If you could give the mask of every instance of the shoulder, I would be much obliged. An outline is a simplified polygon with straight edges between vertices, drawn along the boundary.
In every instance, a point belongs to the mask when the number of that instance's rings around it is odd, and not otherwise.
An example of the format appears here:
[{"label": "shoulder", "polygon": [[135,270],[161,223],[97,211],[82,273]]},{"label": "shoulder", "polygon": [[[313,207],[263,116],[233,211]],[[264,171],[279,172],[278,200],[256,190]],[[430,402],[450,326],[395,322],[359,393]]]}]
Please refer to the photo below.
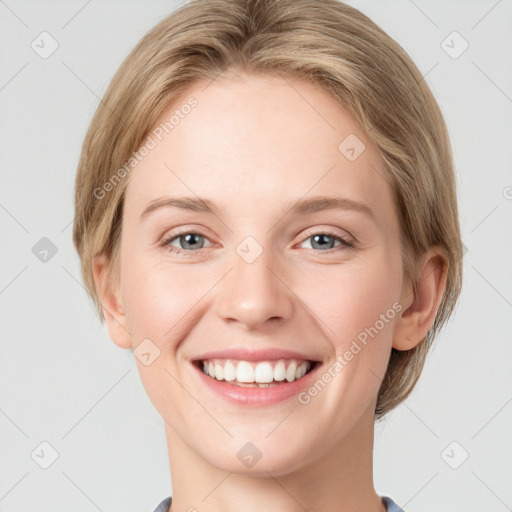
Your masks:
[{"label": "shoulder", "polygon": [[166,498],[162,501],[159,504],[154,510],[153,512],[168,512],[170,505],[171,505],[172,497],[167,497],[169,498]]},{"label": "shoulder", "polygon": [[390,497],[385,496],[381,496],[383,502],[386,506],[387,508],[387,512],[405,512],[402,508],[397,505]]},{"label": "shoulder", "polygon": [[[385,504],[387,508],[387,512],[406,512],[402,508],[397,505],[391,498],[386,496],[381,496],[382,500],[384,504]],[[172,501],[172,497],[168,497],[163,500],[159,504],[154,510],[154,512],[167,512],[170,506]]]}]

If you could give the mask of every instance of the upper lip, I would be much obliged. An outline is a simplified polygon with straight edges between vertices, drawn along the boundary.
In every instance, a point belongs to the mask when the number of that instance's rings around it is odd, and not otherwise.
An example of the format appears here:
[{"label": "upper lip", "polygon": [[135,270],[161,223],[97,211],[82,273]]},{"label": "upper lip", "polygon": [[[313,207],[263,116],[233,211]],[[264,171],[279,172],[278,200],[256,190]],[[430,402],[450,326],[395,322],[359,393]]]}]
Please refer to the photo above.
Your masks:
[{"label": "upper lip", "polygon": [[304,354],[289,350],[272,348],[256,350],[252,350],[245,348],[232,348],[204,353],[194,358],[194,361],[216,359],[230,359],[250,361],[260,361],[286,359],[296,359],[316,362],[317,360]]}]

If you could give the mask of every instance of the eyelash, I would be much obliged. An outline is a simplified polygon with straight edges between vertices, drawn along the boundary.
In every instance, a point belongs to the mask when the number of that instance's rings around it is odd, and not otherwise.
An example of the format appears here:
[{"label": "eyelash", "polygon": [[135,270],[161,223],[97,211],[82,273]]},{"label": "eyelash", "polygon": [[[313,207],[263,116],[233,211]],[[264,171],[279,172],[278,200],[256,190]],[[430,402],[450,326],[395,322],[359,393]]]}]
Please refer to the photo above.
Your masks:
[{"label": "eyelash", "polygon": [[[170,253],[178,255],[183,254],[187,256],[191,256],[203,249],[193,250],[180,249],[170,245],[171,242],[187,234],[193,234],[208,239],[206,236],[198,232],[192,231],[184,231],[179,233],[174,233],[163,241],[161,245],[166,248],[167,248]],[[340,241],[342,245],[337,247],[326,250],[321,250],[309,249],[315,252],[325,253],[330,254],[342,248],[348,249],[355,247],[355,243],[351,240],[326,230],[327,231],[322,231],[314,232],[305,238],[301,243],[317,235],[326,235],[332,238],[336,241]]]}]

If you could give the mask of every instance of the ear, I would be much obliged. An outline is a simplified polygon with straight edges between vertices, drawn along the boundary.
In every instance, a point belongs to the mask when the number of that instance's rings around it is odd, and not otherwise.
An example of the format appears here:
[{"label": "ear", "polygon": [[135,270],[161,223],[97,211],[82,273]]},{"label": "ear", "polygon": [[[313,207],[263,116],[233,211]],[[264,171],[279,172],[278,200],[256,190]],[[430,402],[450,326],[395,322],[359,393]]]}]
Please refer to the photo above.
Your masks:
[{"label": "ear", "polygon": [[441,248],[433,246],[424,256],[421,261],[420,272],[416,289],[410,283],[403,287],[400,302],[405,309],[395,324],[395,328],[392,347],[398,350],[403,351],[412,349],[422,341],[433,324],[444,292],[447,276],[448,262]]},{"label": "ear", "polygon": [[123,308],[122,302],[120,296],[118,283],[109,272],[109,268],[107,258],[102,254],[94,257],[92,267],[93,276],[97,292],[99,297],[110,338],[119,348],[132,349],[131,338]]}]

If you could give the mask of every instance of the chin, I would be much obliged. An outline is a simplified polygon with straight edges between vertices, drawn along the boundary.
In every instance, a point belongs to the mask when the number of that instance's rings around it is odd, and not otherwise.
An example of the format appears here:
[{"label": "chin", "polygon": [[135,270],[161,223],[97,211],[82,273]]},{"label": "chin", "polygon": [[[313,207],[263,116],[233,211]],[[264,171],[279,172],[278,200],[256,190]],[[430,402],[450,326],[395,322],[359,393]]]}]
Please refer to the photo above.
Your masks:
[{"label": "chin", "polygon": [[263,439],[261,443],[249,441],[242,443],[232,441],[220,447],[221,453],[210,450],[202,455],[213,465],[222,471],[254,477],[269,477],[269,473],[275,477],[286,475],[300,468],[305,463],[304,442],[299,440],[296,450],[288,443],[288,449],[284,452],[282,442],[276,444]]}]

